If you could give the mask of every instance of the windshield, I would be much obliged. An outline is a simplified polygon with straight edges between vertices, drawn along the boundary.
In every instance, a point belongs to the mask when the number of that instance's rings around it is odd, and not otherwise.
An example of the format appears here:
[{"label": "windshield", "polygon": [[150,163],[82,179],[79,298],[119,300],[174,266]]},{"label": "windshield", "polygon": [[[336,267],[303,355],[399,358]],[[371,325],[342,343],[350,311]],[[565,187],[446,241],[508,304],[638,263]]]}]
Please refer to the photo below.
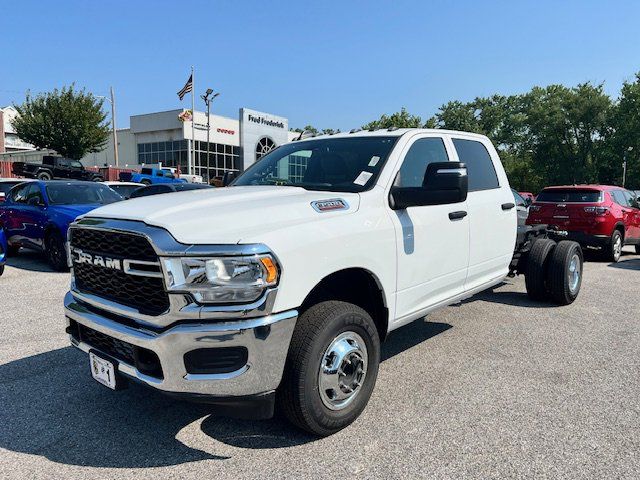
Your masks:
[{"label": "windshield", "polygon": [[132,193],[139,188],[141,188],[141,185],[128,185],[124,184],[126,185],[109,185],[109,187],[125,198],[129,198]]},{"label": "windshield", "polygon": [[123,199],[120,195],[105,185],[99,184],[73,184],[61,183],[59,184],[50,184],[46,186],[47,195],[49,199],[49,203],[53,205],[95,204],[107,204],[119,201]]},{"label": "windshield", "polygon": [[300,187],[310,190],[324,190],[342,192],[359,192],[367,190],[372,187],[398,137],[372,137],[332,138],[295,142],[283,145],[263,157],[231,184],[235,186],[258,185],[275,185]]},{"label": "windshield", "polygon": [[592,190],[566,189],[567,190],[559,189],[550,189],[548,190],[544,190],[536,197],[536,202],[553,202],[588,203],[597,203],[601,201],[601,192]]}]

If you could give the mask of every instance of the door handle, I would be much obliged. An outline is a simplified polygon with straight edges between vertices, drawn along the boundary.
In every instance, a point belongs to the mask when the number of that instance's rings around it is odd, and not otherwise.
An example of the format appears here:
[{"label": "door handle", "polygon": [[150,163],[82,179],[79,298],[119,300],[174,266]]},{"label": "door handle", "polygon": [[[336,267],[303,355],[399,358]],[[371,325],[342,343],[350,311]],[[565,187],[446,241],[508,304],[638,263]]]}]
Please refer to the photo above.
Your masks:
[{"label": "door handle", "polygon": [[465,211],[453,211],[455,212],[450,212],[448,215],[450,220],[456,220],[461,219],[467,216],[467,212]]},{"label": "door handle", "polygon": [[509,210],[515,207],[515,204],[513,203],[503,203],[501,206],[502,210]]}]

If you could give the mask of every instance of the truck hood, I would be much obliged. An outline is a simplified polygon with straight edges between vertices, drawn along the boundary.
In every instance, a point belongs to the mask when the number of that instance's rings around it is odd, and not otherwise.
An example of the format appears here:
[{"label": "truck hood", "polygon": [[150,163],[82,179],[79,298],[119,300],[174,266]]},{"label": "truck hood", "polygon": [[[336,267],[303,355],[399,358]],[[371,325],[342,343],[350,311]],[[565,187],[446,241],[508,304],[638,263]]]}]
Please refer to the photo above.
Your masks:
[{"label": "truck hood", "polygon": [[[259,236],[260,232],[271,232],[313,220],[354,213],[359,208],[360,196],[356,193],[345,193],[310,191],[297,187],[267,186],[240,186],[214,189],[196,190],[144,197],[111,204],[92,211],[86,216],[93,217],[141,221],[147,224],[163,228],[170,232],[178,242],[189,244],[230,244],[241,243],[244,238]],[[312,202],[338,198],[349,204],[347,209],[320,212],[313,208]]]}]

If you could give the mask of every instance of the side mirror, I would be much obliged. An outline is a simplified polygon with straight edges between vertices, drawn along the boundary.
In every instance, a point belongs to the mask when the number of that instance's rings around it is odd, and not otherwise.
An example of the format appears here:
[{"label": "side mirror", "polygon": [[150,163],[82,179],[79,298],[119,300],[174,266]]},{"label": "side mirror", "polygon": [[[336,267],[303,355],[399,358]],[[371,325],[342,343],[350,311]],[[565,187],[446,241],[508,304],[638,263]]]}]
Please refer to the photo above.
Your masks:
[{"label": "side mirror", "polygon": [[226,187],[232,183],[232,181],[236,179],[238,175],[238,172],[234,171],[228,171],[224,173],[222,181],[222,186]]},{"label": "side mirror", "polygon": [[390,205],[392,209],[399,210],[414,206],[441,205],[462,202],[466,200],[468,191],[468,178],[466,164],[458,162],[436,162],[428,165],[422,187],[392,187],[390,194]]}]

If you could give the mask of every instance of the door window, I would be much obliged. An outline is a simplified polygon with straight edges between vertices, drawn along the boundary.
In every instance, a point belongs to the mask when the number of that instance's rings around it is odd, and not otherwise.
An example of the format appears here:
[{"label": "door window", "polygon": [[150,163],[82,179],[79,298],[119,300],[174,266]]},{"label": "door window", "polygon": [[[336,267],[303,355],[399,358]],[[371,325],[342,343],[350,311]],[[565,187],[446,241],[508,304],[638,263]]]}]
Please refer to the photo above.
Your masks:
[{"label": "door window", "polygon": [[638,205],[637,199],[633,193],[625,190],[623,193],[627,203],[627,205],[633,208],[639,208]]},{"label": "door window", "polygon": [[399,187],[422,187],[424,179],[428,164],[436,162],[445,162],[449,161],[443,140],[440,138],[422,138],[414,142],[405,156],[401,167],[394,181],[394,186]]},{"label": "door window", "polygon": [[468,175],[469,192],[500,188],[496,172],[491,158],[485,146],[480,142],[471,140],[454,138],[453,142],[459,157],[459,161],[466,164]]},{"label": "door window", "polygon": [[610,193],[615,203],[616,203],[621,206],[627,207],[629,205],[625,196],[622,190],[612,190]]},{"label": "door window", "polygon": [[18,203],[22,204],[26,203],[26,199],[30,185],[31,184],[27,183],[23,185],[15,188],[11,192],[11,198],[14,203]]},{"label": "door window", "polygon": [[[26,202],[31,204],[38,205],[44,204],[43,198],[41,193],[40,188],[36,183],[30,183],[26,195]],[[34,199],[36,200],[34,204]]]}]

